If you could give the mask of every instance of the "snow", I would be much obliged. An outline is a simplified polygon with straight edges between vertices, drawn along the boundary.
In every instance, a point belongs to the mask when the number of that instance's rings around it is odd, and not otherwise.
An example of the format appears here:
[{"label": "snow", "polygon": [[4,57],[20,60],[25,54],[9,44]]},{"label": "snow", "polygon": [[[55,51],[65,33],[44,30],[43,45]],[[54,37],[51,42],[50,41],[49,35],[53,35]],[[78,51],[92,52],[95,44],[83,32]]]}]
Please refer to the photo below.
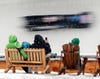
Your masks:
[{"label": "snow", "polygon": [[0,79],[100,79],[100,76],[97,75],[96,77],[93,77],[93,74],[87,73],[83,74],[85,75],[82,74],[78,76],[77,75],[76,73],[67,73],[63,75],[58,75],[57,72],[52,72],[48,74],[44,74],[38,73],[40,74],[34,74],[34,72],[31,74],[27,74],[22,70],[17,70],[16,73],[12,73],[11,69],[8,73],[4,73],[4,69],[0,69]]}]

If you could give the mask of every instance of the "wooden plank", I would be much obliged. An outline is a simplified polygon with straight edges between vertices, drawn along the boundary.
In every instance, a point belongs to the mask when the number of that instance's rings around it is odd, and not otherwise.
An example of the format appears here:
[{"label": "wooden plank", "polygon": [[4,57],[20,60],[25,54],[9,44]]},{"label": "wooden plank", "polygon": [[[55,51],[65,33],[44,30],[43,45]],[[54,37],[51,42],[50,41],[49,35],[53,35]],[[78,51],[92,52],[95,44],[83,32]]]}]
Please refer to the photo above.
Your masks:
[{"label": "wooden plank", "polygon": [[44,62],[34,61],[11,61],[9,62],[17,64],[22,63],[31,63],[38,64],[42,64]]},{"label": "wooden plank", "polygon": [[91,58],[96,58],[96,55],[82,55],[79,57],[84,58],[84,57]]}]

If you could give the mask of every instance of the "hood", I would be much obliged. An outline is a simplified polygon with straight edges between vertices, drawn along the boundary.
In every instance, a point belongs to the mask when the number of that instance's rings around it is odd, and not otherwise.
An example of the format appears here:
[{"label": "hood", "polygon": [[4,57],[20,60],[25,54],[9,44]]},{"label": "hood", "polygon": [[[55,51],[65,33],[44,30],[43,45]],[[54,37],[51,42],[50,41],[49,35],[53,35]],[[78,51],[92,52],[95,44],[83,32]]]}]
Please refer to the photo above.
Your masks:
[{"label": "hood", "polygon": [[13,43],[17,41],[17,37],[14,35],[10,35],[9,38],[9,43]]},{"label": "hood", "polygon": [[39,43],[43,43],[44,41],[43,37],[42,36],[37,34],[38,35],[35,35],[34,43],[38,43],[37,44]]},{"label": "hood", "polygon": [[71,42],[73,45],[77,45],[75,44],[79,45],[80,41],[79,38],[73,38]]},{"label": "hood", "polygon": [[29,48],[30,47],[30,43],[29,43],[25,41],[22,42],[22,47],[25,48]]}]

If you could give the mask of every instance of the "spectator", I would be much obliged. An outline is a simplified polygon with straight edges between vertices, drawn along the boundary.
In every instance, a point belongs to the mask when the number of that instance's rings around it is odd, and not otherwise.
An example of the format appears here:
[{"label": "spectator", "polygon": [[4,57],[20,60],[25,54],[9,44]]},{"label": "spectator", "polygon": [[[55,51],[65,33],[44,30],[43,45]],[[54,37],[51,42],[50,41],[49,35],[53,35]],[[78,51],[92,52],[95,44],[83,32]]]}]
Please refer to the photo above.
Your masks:
[{"label": "spectator", "polygon": [[[26,41],[23,41],[22,43],[22,47],[23,49],[26,48],[30,48],[30,43]],[[28,69],[28,73],[32,73],[32,68],[30,67],[23,67],[24,69]]]},{"label": "spectator", "polygon": [[[80,48],[79,44],[80,42],[79,38],[73,38],[71,42],[73,46],[73,52],[76,53],[74,52],[79,53],[80,53]],[[78,63],[76,64],[80,65],[80,68],[78,73],[76,74],[79,75],[82,73],[82,72],[84,68],[83,62],[81,62],[81,59],[79,55],[78,59]]]},{"label": "spectator", "polygon": [[[24,60],[27,60],[27,55],[24,51],[22,47],[18,41],[17,42],[17,37],[14,35],[10,35],[9,38],[9,42],[6,46],[6,48],[15,48],[19,51],[22,56],[23,56]],[[25,72],[28,73],[32,73],[28,71],[28,67],[22,67]],[[5,70],[5,72],[6,72],[6,71]]]},{"label": "spectator", "polygon": [[[36,36],[35,34],[34,43],[29,47],[34,48],[44,48],[45,49],[46,59],[46,69],[41,73],[46,73],[48,71],[49,67],[48,62],[49,64],[49,59],[51,51],[51,49],[49,43],[46,43],[42,36],[38,34]],[[38,74],[38,68],[36,67],[34,71],[34,73]]]}]

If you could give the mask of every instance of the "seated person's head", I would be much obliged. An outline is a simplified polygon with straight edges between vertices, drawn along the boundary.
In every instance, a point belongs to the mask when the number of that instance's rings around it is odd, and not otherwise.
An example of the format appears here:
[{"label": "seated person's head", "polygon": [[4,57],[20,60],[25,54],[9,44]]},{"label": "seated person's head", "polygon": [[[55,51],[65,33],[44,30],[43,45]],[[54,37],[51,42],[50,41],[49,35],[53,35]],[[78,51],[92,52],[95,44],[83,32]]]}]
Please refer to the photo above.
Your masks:
[{"label": "seated person's head", "polygon": [[36,36],[35,34],[34,43],[40,44],[44,43],[44,40],[42,36],[38,34]]},{"label": "seated person's head", "polygon": [[17,41],[17,37],[14,35],[10,35],[9,38],[9,43],[15,43]]},{"label": "seated person's head", "polygon": [[30,43],[25,41],[23,41],[22,44],[22,48],[30,48]]},{"label": "seated person's head", "polygon": [[79,45],[80,41],[79,38],[73,38],[71,41],[72,44],[75,45]]}]

